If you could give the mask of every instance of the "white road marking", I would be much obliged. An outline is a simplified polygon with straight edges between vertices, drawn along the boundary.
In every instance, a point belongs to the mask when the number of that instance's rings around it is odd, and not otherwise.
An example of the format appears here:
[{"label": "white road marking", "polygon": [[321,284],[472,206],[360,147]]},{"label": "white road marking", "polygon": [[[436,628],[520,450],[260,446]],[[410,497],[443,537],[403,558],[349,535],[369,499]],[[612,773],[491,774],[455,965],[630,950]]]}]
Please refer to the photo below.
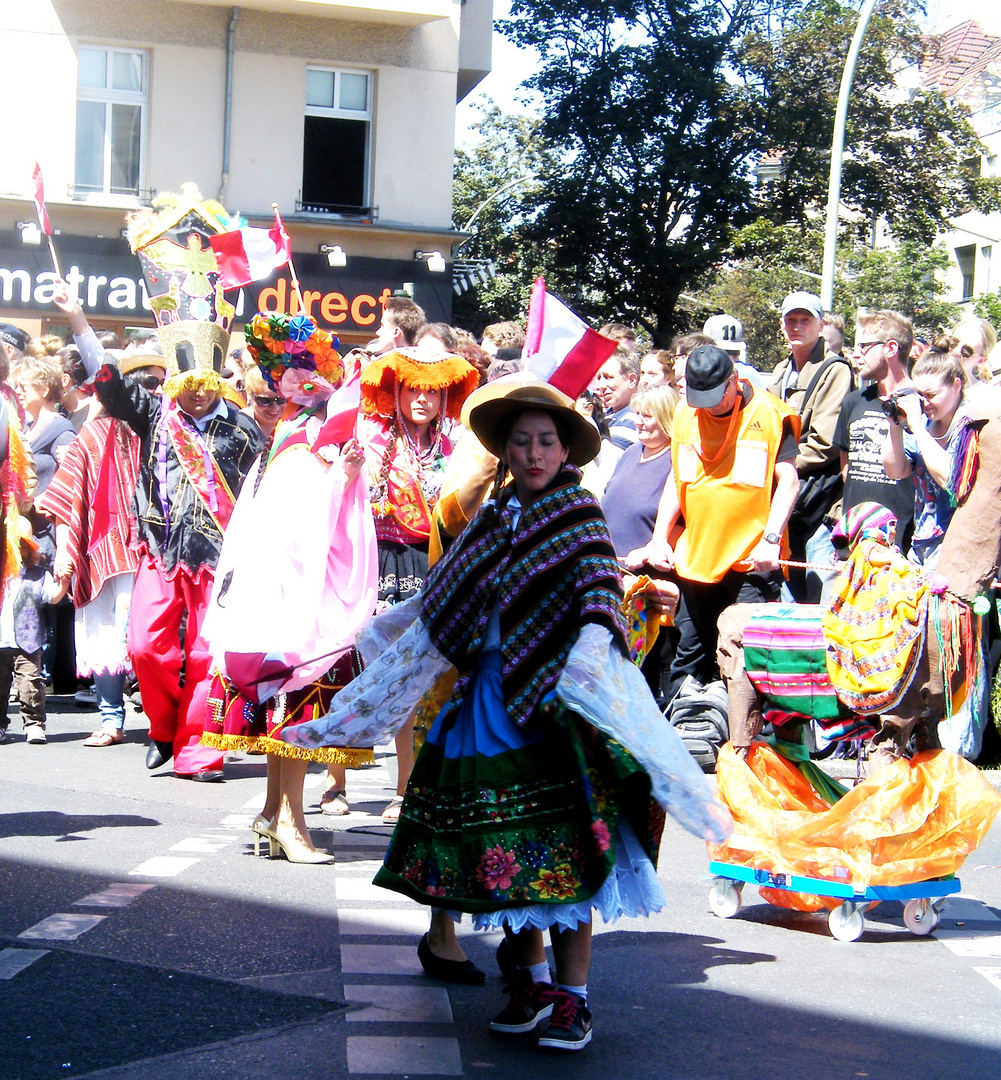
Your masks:
[{"label": "white road marking", "polygon": [[1001,990],[1001,968],[994,967],[990,968],[984,967],[976,967],[973,969],[982,975],[997,988]]},{"label": "white road marking", "polygon": [[174,851],[211,854],[221,850],[233,840],[220,840],[201,837],[189,837],[172,846],[169,850]]},{"label": "white road marking", "polygon": [[348,974],[420,975],[422,971],[414,945],[389,945],[341,944],[341,969],[343,973]]},{"label": "white road marking", "polygon": [[22,949],[8,948],[0,951],[0,980],[9,980],[49,952],[49,950],[39,949]]},{"label": "white road marking", "polygon": [[78,913],[56,913],[36,924],[18,935],[19,939],[34,940],[69,941],[74,940],[86,932],[92,929],[105,919],[105,915],[93,915]]},{"label": "white road marking", "polygon": [[105,907],[125,907],[148,890],[155,888],[153,884],[127,883],[112,883],[103,891],[90,894],[74,902],[74,906]]},{"label": "white road marking", "polygon": [[399,985],[345,985],[344,990],[345,1001],[360,1007],[347,1011],[346,1018],[348,1022],[400,1022],[423,1023],[453,1023],[453,1017],[447,990],[443,987],[403,986]]},{"label": "white road marking", "polygon": [[374,885],[371,881],[364,877],[343,877],[339,876],[336,881],[336,894],[339,901],[379,902],[383,903],[406,904],[416,908],[421,906],[396,893]]},{"label": "white road marking", "polygon": [[418,937],[428,930],[428,916],[425,910],[402,910],[394,908],[373,908],[353,909],[340,908],[337,913],[339,934],[343,936],[350,935],[380,935]]},{"label": "white road marking", "polygon": [[458,1039],[444,1038],[349,1036],[347,1040],[348,1071],[352,1074],[439,1075],[459,1076],[463,1074]]},{"label": "white road marking", "polygon": [[233,829],[250,828],[251,825],[256,815],[250,814],[231,814],[223,818],[220,824],[226,827]]},{"label": "white road marking", "polygon": [[131,876],[173,877],[201,861],[196,858],[186,858],[167,856],[158,856],[150,859],[128,872]]}]

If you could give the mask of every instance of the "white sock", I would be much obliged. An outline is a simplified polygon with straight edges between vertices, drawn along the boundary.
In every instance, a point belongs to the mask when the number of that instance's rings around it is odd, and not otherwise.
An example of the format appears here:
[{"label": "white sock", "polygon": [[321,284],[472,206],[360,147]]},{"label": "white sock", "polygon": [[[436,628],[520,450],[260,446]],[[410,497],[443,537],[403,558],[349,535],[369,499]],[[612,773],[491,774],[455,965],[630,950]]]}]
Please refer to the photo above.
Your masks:
[{"label": "white sock", "polygon": [[587,984],[577,986],[560,983],[558,983],[557,988],[574,994],[583,999],[586,1005],[587,999]]},{"label": "white sock", "polygon": [[549,966],[547,960],[538,964],[530,965],[525,968],[530,974],[533,983],[542,983],[551,984],[552,980]]}]

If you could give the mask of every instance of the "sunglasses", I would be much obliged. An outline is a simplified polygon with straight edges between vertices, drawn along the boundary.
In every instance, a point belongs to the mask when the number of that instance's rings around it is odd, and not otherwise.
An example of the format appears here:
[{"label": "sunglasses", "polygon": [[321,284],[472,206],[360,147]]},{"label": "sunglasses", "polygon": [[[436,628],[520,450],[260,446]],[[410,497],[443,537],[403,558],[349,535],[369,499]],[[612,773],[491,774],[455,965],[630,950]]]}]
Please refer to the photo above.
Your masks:
[{"label": "sunglasses", "polygon": [[155,375],[149,374],[134,376],[134,381],[148,391],[153,392],[162,387],[164,380]]},{"label": "sunglasses", "polygon": [[964,344],[953,350],[954,354],[957,354],[965,359],[969,359],[975,355],[975,350],[967,344]]},{"label": "sunglasses", "polygon": [[873,340],[861,342],[857,342],[855,348],[857,353],[864,356],[871,348],[877,345],[886,344],[885,340],[879,339],[873,339]]},{"label": "sunglasses", "polygon": [[275,407],[284,405],[286,399],[280,396],[275,396],[259,395],[253,394],[252,396],[254,401],[259,407],[264,408]]}]

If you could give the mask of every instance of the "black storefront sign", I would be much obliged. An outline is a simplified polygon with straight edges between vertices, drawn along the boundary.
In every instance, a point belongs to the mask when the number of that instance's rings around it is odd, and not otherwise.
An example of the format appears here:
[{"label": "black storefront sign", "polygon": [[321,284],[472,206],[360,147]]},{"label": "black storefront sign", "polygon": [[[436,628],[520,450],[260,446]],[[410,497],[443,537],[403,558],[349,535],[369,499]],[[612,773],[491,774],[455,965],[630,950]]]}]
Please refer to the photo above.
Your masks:
[{"label": "black storefront sign", "polygon": [[[373,333],[380,323],[382,303],[407,282],[413,283],[415,301],[424,309],[429,321],[451,321],[451,274],[432,274],[421,261],[350,257],[345,268],[330,268],[322,255],[294,253],[294,260],[306,311],[325,329],[336,332]],[[61,269],[70,285],[76,287],[87,316],[109,317],[135,323],[152,323],[153,317],[138,260],[124,240],[58,235],[54,240]],[[52,302],[54,275],[46,246],[21,245],[19,238],[0,237],[0,307],[11,316],[21,313],[35,317],[58,314]],[[286,267],[270,278],[226,295],[237,307],[236,323],[248,322],[257,311],[299,311]]]}]

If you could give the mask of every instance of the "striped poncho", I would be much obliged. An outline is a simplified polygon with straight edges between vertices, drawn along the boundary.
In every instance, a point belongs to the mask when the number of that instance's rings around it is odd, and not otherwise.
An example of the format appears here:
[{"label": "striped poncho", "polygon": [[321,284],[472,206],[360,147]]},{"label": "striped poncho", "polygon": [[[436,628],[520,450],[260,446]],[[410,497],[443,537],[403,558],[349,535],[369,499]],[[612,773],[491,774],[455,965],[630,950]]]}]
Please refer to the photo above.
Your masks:
[{"label": "striped poncho", "polygon": [[499,605],[503,666],[503,691],[508,714],[516,724],[526,725],[546,694],[554,688],[582,624],[592,622],[607,627],[625,654],[625,625],[621,612],[622,590],[620,574],[604,518],[595,499],[577,483],[578,473],[566,467],[522,514],[516,525],[510,502],[511,487],[501,492],[499,515],[486,506],[438,562],[426,583],[421,618],[438,650],[460,671],[448,709],[456,709],[474,673],[494,607]]}]

